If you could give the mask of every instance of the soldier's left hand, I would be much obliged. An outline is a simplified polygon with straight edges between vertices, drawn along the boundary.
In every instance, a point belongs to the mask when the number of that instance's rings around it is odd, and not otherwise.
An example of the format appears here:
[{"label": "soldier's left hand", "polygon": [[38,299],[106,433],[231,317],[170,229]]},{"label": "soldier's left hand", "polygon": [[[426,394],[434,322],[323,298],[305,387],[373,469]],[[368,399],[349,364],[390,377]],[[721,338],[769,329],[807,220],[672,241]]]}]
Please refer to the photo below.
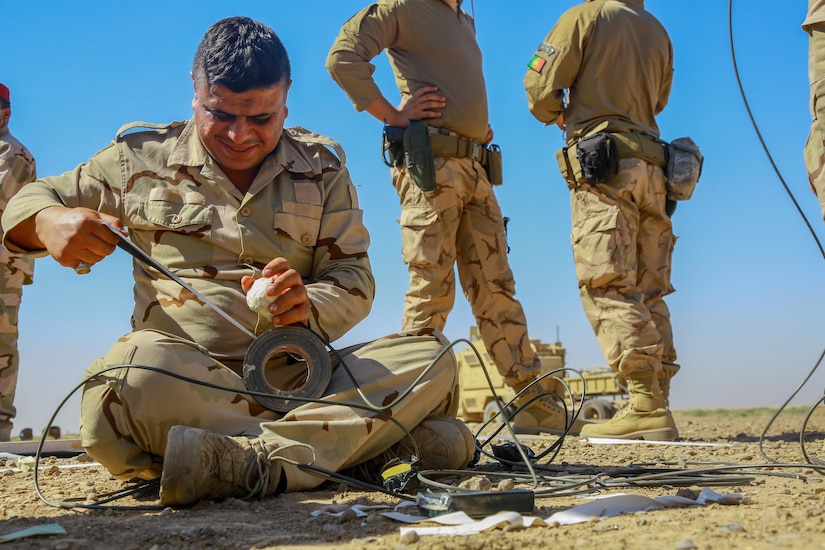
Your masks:
[{"label": "soldier's left hand", "polygon": [[[276,326],[284,326],[296,324],[309,324],[310,304],[309,297],[300,274],[289,266],[289,262],[284,258],[277,258],[267,263],[262,272],[263,277],[272,279],[272,283],[266,287],[266,293],[270,296],[277,296],[269,307],[269,311],[272,315],[272,323]],[[241,281],[244,292],[248,292],[254,282],[254,277],[244,276]]]}]

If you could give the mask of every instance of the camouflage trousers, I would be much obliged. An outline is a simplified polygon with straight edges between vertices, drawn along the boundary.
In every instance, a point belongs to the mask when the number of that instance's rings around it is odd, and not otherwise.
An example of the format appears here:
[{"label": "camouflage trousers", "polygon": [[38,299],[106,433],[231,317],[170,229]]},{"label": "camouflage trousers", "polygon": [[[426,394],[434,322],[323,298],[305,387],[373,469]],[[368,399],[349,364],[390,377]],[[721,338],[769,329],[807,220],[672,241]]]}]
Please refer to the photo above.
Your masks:
[{"label": "camouflage trousers", "polygon": [[470,305],[482,339],[499,372],[510,385],[534,377],[540,370],[540,363],[529,342],[526,319],[521,304],[515,298],[515,282],[508,262],[502,213],[484,168],[477,162],[464,158],[435,158],[437,188],[425,193],[415,184],[403,164],[391,169],[393,184],[400,198],[401,212],[399,221],[402,240],[402,258],[408,267],[410,282],[405,298],[402,330],[426,327],[443,330],[455,299],[455,265],[463,292]]},{"label": "camouflage trousers", "polygon": [[584,184],[576,188],[571,195],[572,229],[571,237],[580,294],[584,309],[609,365],[623,375],[650,368],[659,373],[662,362],[674,363],[676,359],[669,310],[663,298],[674,291],[671,285],[671,261],[676,238],[673,234],[671,222],[665,212],[666,191],[663,169],[638,158],[621,159],[619,174],[608,183],[594,185]]},{"label": "camouflage trousers", "polygon": [[18,317],[22,296],[23,285],[30,283],[30,278],[21,270],[3,264],[0,268],[0,441],[9,439],[12,428],[12,420],[16,415],[14,401],[18,377],[19,362],[18,339]]},{"label": "camouflage trousers", "polygon": [[[282,455],[286,459],[337,471],[375,457],[402,439],[404,431],[387,419],[389,415],[410,430],[428,416],[455,415],[457,408],[457,367],[453,353],[445,353],[419,382],[415,381],[449,342],[438,331],[424,330],[396,334],[340,351],[342,361],[335,370],[321,402],[304,404],[284,415],[264,408],[251,397],[240,392],[245,389],[241,361],[231,367],[212,358],[205,349],[187,340],[158,331],[144,330],[124,335],[104,356],[89,367],[86,377],[123,364],[133,366],[106,371],[85,384],[81,404],[81,439],[88,453],[119,479],[152,479],[160,476],[168,431],[173,425],[187,425],[227,435],[260,437],[265,441],[295,441]],[[325,480],[284,461],[288,492],[317,487]],[[391,403],[412,385],[412,393],[383,413],[347,405],[365,406],[342,365],[348,366],[366,398],[380,407]],[[159,368],[172,373],[228,388],[224,390],[213,389],[136,366]],[[267,369],[268,381],[275,387],[288,387],[276,378],[280,370]],[[295,375],[286,369],[285,378]]]},{"label": "camouflage trousers", "polygon": [[813,119],[809,135],[804,150],[804,158],[811,188],[818,198],[823,216],[825,220],[825,23],[817,23],[812,26],[809,48],[810,109]]}]

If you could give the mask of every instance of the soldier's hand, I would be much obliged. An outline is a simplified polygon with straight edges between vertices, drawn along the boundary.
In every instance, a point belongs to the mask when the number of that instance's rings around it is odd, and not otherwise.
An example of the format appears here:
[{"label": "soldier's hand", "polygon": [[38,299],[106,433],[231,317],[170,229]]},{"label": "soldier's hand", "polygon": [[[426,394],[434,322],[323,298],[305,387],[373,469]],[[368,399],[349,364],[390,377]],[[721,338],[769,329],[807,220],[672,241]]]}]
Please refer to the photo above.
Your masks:
[{"label": "soldier's hand", "polygon": [[[277,258],[267,263],[262,272],[263,277],[272,279],[271,284],[267,286],[266,293],[270,296],[277,296],[269,306],[269,311],[272,315],[272,323],[276,326],[285,326],[299,323],[308,324],[309,320],[310,306],[309,297],[300,274],[289,266],[289,262],[284,258]],[[241,281],[244,292],[248,292],[254,282],[254,277],[244,276]]]},{"label": "soldier's hand", "polygon": [[484,145],[488,145],[492,142],[494,137],[494,133],[492,128],[488,123],[487,132],[485,138]]},{"label": "soldier's hand", "polygon": [[398,109],[400,115],[404,122],[401,126],[405,127],[409,125],[409,120],[419,120],[436,118],[441,117],[441,111],[446,105],[446,98],[437,93],[438,88],[433,86],[426,86],[415,91],[412,96],[406,98],[399,104]]},{"label": "soldier's hand", "polygon": [[43,246],[56,261],[66,267],[75,268],[82,261],[90,266],[100,261],[115,250],[119,238],[102,224],[106,222],[122,231],[123,227],[119,219],[87,208],[51,207],[36,213],[34,225],[37,237]]}]

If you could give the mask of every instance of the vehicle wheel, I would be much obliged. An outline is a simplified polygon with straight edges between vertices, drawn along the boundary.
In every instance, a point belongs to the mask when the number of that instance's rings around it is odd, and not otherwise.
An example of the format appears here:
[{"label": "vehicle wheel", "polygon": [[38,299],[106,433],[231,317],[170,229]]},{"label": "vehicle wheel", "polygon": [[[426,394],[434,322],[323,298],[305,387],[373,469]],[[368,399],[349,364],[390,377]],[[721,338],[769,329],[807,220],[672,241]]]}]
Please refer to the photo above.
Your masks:
[{"label": "vehicle wheel", "polygon": [[485,406],[483,414],[483,422],[486,423],[493,419],[495,417],[495,422],[502,423],[502,419],[501,415],[496,416],[499,412],[500,408],[503,409],[504,414],[509,418],[509,411],[503,407],[503,403],[494,399],[488,402]]},{"label": "vehicle wheel", "polygon": [[586,420],[596,421],[601,420],[606,420],[612,417],[615,412],[611,402],[603,399],[589,399],[582,405],[581,416]]}]

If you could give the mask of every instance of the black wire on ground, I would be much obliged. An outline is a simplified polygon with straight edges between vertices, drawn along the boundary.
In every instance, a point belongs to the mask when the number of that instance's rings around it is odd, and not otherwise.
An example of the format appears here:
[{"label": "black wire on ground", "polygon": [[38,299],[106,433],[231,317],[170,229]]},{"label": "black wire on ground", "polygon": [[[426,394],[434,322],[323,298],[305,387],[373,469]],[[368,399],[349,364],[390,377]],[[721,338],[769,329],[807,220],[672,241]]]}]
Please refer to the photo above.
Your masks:
[{"label": "black wire on ground", "polygon": [[[418,472],[416,477],[426,489],[454,492],[473,492],[454,483],[442,483],[436,478],[463,476],[467,477],[482,474],[492,477],[505,477],[521,483],[529,483],[536,497],[561,497],[596,493],[603,489],[621,487],[712,485],[739,485],[753,481],[752,469],[759,466],[746,467],[733,465],[699,469],[673,469],[629,467],[623,468],[592,469],[591,473],[571,474],[569,465],[554,468],[537,462],[553,451],[550,461],[556,459],[564,437],[581,409],[587,395],[581,395],[565,431],[540,457],[528,456],[513,430],[506,415],[502,415],[502,426],[488,439],[487,444],[505,427],[509,430],[522,461],[510,461],[487,453],[475,437],[477,450],[512,470],[507,472],[485,472],[478,470],[430,470]],[[38,497],[48,505],[67,509],[116,510],[162,510],[163,505],[136,505],[124,506],[107,504],[121,498],[157,490],[160,480],[137,482],[132,486],[96,496],[96,501],[91,503],[85,498],[67,498],[53,504],[41,492],[39,478],[39,465],[45,438],[57,415],[71,396],[91,380],[102,376],[109,371],[132,368],[154,371],[193,384],[253,396],[271,396],[265,393],[226,387],[191,378],[156,367],[141,365],[125,364],[108,367],[82,381],[63,399],[50,419],[38,446],[34,466],[34,485]],[[466,340],[458,340],[445,346],[408,389],[389,405],[377,407],[361,392],[357,381],[339,352],[325,342],[336,356],[357,389],[365,404],[340,402],[341,405],[371,411],[396,424],[412,442],[416,456],[420,456],[420,450],[407,428],[383,411],[408,395],[416,385],[445,353],[461,341],[469,344],[476,354],[484,372],[494,398],[500,402],[484,362],[472,343]],[[295,464],[300,468],[327,480],[342,482],[362,490],[380,492],[402,500],[414,500],[409,495],[309,464]],[[558,369],[544,374],[533,383],[540,383],[543,378],[551,376],[558,379],[559,372],[569,370],[581,374],[572,369]],[[307,402],[322,402],[324,399],[298,398],[291,396],[287,398]],[[504,410],[509,410],[525,389],[504,406]],[[778,464],[774,462],[771,467],[800,468],[795,464]],[[515,472],[515,468],[527,469],[527,473]],[[560,401],[567,411],[566,401],[559,396]],[[804,478],[797,473],[787,477]],[[514,416],[529,402],[516,409]],[[572,397],[571,389],[562,381]]]},{"label": "black wire on ground", "polygon": [[[825,249],[812,226],[778,168],[763,138],[752,112],[743,86],[741,81],[737,63],[734,42],[732,9],[734,0],[728,0],[728,27],[731,55],[736,81],[741,97],[749,118],[764,152],[781,184],[794,205],[798,213],[806,225],[824,260],[825,258]],[[763,446],[766,435],[770,427],[790,402],[801,390],[814,374],[825,356],[825,349],[803,381],[792,393],[771,418],[760,436],[759,449],[763,457],[770,461],[776,462],[766,454]],[[808,462],[813,464],[805,449],[804,439],[807,422],[815,409],[824,400],[820,399],[811,408],[800,431],[800,442],[803,454]],[[822,460],[815,459],[817,464],[825,464]]]},{"label": "black wire on ground", "polygon": [[[195,379],[152,366],[132,364],[122,364],[108,367],[86,378],[76,385],[60,403],[50,419],[36,451],[34,469],[34,484],[37,495],[45,503],[54,507],[74,509],[157,510],[165,508],[157,505],[142,505],[134,506],[104,505],[117,499],[155,489],[160,485],[158,480],[136,482],[133,486],[101,495],[92,504],[84,498],[66,498],[57,503],[50,502],[43,494],[40,487],[39,466],[45,438],[57,415],[69,399],[88,382],[102,376],[111,371],[132,368],[157,372],[190,383],[223,391],[230,391],[256,397],[273,397],[268,393],[226,387]],[[468,340],[460,339],[444,346],[430,363],[405,391],[390,403],[383,405],[376,405],[361,391],[359,383],[339,352],[317,333],[313,332],[337,359],[365,404],[340,402],[341,405],[373,412],[396,424],[411,442],[415,456],[420,457],[420,449],[409,431],[401,422],[384,412],[409,395],[421,380],[425,378],[439,360],[456,345],[461,342],[467,343],[473,349],[483,369],[494,398],[498,400],[491,378],[477,349]],[[301,464],[297,466],[322,478],[342,482],[366,490],[381,492],[400,499],[410,500],[410,496],[336,472],[331,471],[309,464]],[[531,460],[522,447],[508,420],[504,414],[501,429],[506,426],[517,445],[523,461],[510,463],[528,468],[535,489],[539,488],[540,479],[533,469],[533,462],[546,456],[546,452]],[[558,438],[550,450],[555,450],[553,458],[557,455],[564,437],[581,409],[585,397],[583,394],[564,433]],[[307,397],[288,396],[283,398],[307,403],[324,401]],[[532,383],[538,383],[547,376],[555,376],[559,371],[573,369],[559,369],[543,375]],[[508,403],[508,407],[528,388],[524,388]],[[482,448],[474,436],[476,449],[489,456]],[[419,476],[420,481],[426,484],[430,483],[428,476]],[[428,471],[427,474],[444,475],[440,472]],[[516,413],[533,401],[516,409]],[[565,400],[559,399],[567,411]],[[569,393],[570,388],[562,381]],[[467,474],[472,472],[462,471]]]}]

